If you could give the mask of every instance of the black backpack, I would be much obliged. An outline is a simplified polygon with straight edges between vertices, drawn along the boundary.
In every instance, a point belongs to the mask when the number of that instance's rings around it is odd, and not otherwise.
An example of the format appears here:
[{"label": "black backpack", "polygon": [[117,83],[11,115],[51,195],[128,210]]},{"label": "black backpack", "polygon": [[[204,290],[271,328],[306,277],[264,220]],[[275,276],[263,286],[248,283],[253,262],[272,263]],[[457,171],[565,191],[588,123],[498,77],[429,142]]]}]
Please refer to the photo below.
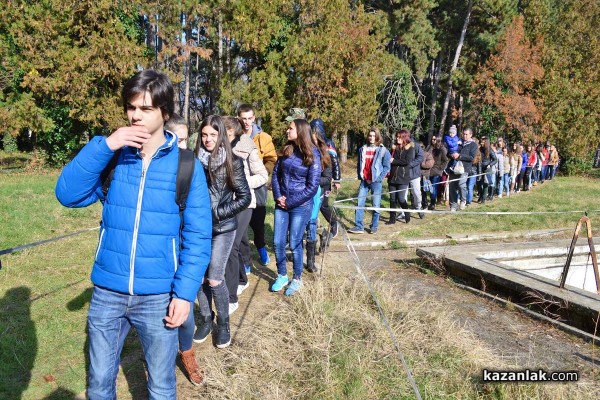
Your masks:
[{"label": "black backpack", "polygon": [[[195,157],[193,151],[186,149],[179,149],[178,168],[176,182],[176,202],[179,207],[179,212],[181,224],[180,227],[180,232],[183,227],[183,212],[186,207],[186,203],[190,188],[195,166]],[[106,199],[114,174],[117,163],[121,153],[121,149],[114,152],[115,153],[105,169],[102,172],[100,177],[102,184],[102,191]]]}]

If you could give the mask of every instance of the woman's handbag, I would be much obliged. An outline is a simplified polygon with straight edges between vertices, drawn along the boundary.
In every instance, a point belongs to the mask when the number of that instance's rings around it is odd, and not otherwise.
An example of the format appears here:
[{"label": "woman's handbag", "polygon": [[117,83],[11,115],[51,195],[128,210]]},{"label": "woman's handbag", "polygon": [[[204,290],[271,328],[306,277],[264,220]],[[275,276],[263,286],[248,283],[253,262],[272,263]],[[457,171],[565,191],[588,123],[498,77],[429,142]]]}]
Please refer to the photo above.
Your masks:
[{"label": "woman's handbag", "polygon": [[254,189],[254,191],[256,202],[256,206],[266,206],[267,202],[267,184],[266,184]]},{"label": "woman's handbag", "polygon": [[453,173],[456,174],[460,175],[464,174],[465,170],[463,165],[461,161],[457,161],[452,170]]}]

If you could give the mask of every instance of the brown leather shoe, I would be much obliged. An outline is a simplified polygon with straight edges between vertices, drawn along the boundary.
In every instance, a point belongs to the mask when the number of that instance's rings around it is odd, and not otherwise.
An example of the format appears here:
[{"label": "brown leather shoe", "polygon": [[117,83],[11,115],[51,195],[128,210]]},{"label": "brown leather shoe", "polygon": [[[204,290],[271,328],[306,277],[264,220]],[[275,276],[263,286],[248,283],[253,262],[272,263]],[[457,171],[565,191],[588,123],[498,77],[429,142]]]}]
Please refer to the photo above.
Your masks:
[{"label": "brown leather shoe", "polygon": [[183,352],[179,351],[179,353],[182,363],[191,383],[197,386],[204,384],[204,372],[199,366],[195,357],[193,348]]}]

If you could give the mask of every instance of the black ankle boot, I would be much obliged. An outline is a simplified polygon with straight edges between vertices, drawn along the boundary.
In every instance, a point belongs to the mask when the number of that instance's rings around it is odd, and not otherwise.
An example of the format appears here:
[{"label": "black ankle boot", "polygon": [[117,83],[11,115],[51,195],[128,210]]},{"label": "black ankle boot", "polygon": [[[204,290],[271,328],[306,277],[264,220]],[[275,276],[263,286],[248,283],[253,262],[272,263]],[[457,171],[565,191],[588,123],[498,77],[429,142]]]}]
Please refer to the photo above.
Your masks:
[{"label": "black ankle boot", "polygon": [[391,225],[396,223],[396,212],[390,212],[390,216],[388,221],[384,224],[388,225]]},{"label": "black ankle boot", "polygon": [[312,273],[316,273],[318,270],[315,265],[315,261],[316,243],[315,241],[307,241],[306,244],[306,248],[307,264],[306,266],[308,271]]},{"label": "black ankle boot", "polygon": [[[410,212],[404,211],[404,217],[405,223],[409,223],[411,218]],[[408,210],[408,204],[406,203],[400,203],[401,208],[404,210]]]},{"label": "black ankle boot", "polygon": [[229,315],[224,316],[217,316],[217,327],[216,344],[217,348],[225,348],[229,346],[231,342],[230,328],[229,323]]},{"label": "black ankle boot", "polygon": [[206,317],[202,316],[199,324],[195,333],[192,340],[196,343],[203,343],[207,339],[210,334],[212,330],[213,316],[211,315]]}]

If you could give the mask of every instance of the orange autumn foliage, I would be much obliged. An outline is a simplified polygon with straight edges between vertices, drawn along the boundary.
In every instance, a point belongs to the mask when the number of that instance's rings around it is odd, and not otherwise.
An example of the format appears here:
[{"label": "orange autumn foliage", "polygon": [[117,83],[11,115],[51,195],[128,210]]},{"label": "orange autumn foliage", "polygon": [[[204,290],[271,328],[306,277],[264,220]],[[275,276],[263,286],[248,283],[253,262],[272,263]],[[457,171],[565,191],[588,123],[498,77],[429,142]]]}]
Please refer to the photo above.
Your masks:
[{"label": "orange autumn foliage", "polygon": [[544,71],[540,64],[540,45],[532,45],[525,36],[522,16],[517,16],[507,28],[503,37],[499,40],[495,52],[477,74],[473,82],[474,96],[479,104],[495,107],[503,117],[505,125],[497,127],[499,131],[518,136],[523,140],[535,140],[540,131],[542,114],[539,106],[534,99],[533,92],[536,82],[543,78]]}]

